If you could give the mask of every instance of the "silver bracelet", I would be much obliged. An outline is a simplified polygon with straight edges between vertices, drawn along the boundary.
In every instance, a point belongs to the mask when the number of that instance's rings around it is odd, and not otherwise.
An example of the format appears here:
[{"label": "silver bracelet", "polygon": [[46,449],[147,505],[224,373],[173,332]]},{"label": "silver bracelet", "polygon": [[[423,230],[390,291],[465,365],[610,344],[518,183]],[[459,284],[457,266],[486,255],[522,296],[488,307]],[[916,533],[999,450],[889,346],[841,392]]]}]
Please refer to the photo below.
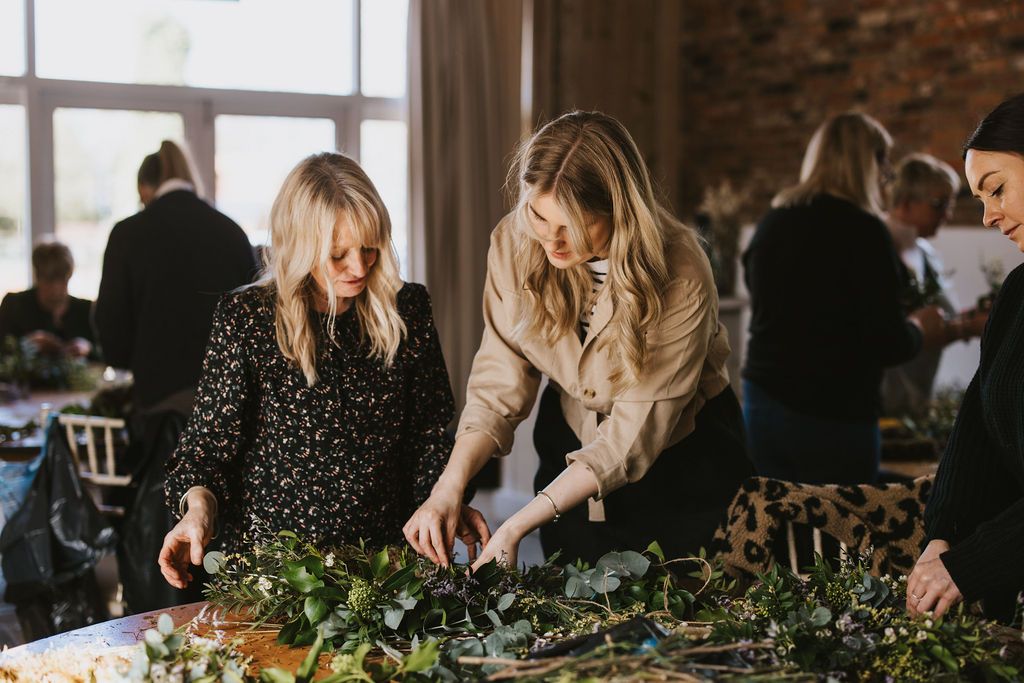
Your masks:
[{"label": "silver bracelet", "polygon": [[537,496],[543,496],[548,499],[552,506],[554,510],[555,514],[553,521],[558,522],[561,516],[561,513],[558,507],[552,497],[545,491],[542,490],[537,492]]},{"label": "silver bracelet", "polygon": [[[214,502],[213,515],[215,521],[219,516],[219,504],[215,495],[207,487],[195,486],[189,488],[182,496],[179,501],[179,519],[184,517],[187,511],[186,507],[187,497],[192,490],[198,488],[203,488],[210,492]],[[215,539],[219,534],[216,521],[214,522],[214,532],[210,539]]]}]

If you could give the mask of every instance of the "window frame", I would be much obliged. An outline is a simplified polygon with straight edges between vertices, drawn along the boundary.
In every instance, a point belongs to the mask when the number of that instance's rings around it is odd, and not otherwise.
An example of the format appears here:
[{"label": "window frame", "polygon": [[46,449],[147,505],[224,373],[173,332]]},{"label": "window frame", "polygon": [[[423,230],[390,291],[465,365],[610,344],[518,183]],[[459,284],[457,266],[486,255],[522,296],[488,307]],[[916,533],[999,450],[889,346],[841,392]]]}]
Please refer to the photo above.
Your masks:
[{"label": "window frame", "polygon": [[[408,84],[403,98],[368,97],[361,94],[361,0],[353,0],[353,94],[335,95],[162,85],[114,83],[41,78],[36,75],[35,42],[35,0],[22,0],[24,4],[26,69],[22,76],[0,76],[0,104],[23,105],[26,119],[26,155],[27,165],[24,239],[27,253],[38,239],[56,230],[53,116],[56,108],[129,110],[179,113],[183,118],[185,142],[189,147],[208,199],[216,202],[215,165],[216,142],[215,123],[218,115],[318,118],[334,121],[336,149],[360,159],[360,125],[363,120],[383,120],[408,122]],[[414,265],[408,254],[399,254],[411,279]],[[414,242],[410,234],[406,243]]]}]

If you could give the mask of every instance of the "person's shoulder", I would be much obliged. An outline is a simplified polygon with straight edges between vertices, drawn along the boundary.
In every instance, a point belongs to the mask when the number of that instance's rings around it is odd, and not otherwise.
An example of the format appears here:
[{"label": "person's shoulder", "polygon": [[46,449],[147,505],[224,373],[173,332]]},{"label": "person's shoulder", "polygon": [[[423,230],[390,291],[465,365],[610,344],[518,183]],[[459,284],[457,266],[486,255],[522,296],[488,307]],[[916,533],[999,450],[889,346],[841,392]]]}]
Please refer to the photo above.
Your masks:
[{"label": "person's shoulder", "polygon": [[35,295],[34,289],[30,289],[17,292],[10,292],[4,295],[0,304],[3,308],[8,309],[20,308],[30,303]]},{"label": "person's shoulder", "polygon": [[1004,290],[1018,301],[1024,300],[1024,264],[1020,264],[1011,271],[1006,277],[1000,289],[1000,294]]},{"label": "person's shoulder", "polygon": [[221,295],[217,308],[219,316],[227,320],[250,321],[272,318],[275,308],[275,298],[272,286],[258,283],[241,287]]},{"label": "person's shoulder", "polygon": [[670,239],[666,244],[666,254],[670,278],[670,283],[675,284],[684,281],[691,283],[689,287],[701,288],[714,286],[714,278],[709,257],[702,245],[701,238],[690,228],[682,227],[672,235]]},{"label": "person's shoulder", "polygon": [[430,296],[426,287],[419,283],[405,282],[398,293],[396,303],[399,314],[406,322],[432,318],[432,305]]}]

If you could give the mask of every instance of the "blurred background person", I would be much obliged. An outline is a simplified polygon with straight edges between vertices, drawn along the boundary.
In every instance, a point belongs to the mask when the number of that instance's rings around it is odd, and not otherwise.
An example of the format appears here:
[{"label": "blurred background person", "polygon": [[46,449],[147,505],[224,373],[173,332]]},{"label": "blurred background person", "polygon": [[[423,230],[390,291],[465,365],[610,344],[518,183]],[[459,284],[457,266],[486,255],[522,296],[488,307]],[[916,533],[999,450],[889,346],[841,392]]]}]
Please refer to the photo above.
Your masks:
[{"label": "blurred background person", "polygon": [[188,415],[212,323],[213,314],[219,295],[251,282],[258,268],[247,236],[235,222],[206,203],[197,195],[196,177],[182,149],[171,141],[162,141],[159,151],[144,158],[138,174],[138,192],[145,209],[113,226],[105,251],[101,281],[95,309],[95,320],[105,361],[112,366],[133,370],[135,398],[140,408],[153,413],[161,404]]},{"label": "blurred background person", "polygon": [[135,408],[126,467],[133,472],[134,498],[123,502],[128,511],[120,531],[118,565],[127,611],[136,613],[202,599],[198,590],[175,591],[162,580],[156,564],[163,537],[176,521],[162,503],[167,459],[173,451],[190,414],[218,299],[223,294],[251,282],[257,270],[254,253],[246,234],[236,223],[209,205],[197,195],[196,177],[182,149],[170,141],[162,141],[159,151],[144,158],[138,173],[138,190],[145,209],[115,225],[109,236],[94,316],[106,363],[133,371]]},{"label": "blurred background person", "polygon": [[952,167],[931,155],[914,153],[901,160],[896,169],[890,192],[891,203],[887,218],[887,224],[904,267],[904,310],[908,313],[923,306],[937,305],[947,319],[946,332],[941,344],[925,349],[907,363],[886,369],[882,389],[883,410],[885,415],[920,415],[927,411],[944,348],[955,341],[964,341],[981,335],[988,314],[973,309],[960,315],[953,287],[938,252],[930,241],[951,216],[955,198],[960,186],[959,177]]},{"label": "blurred background person", "polygon": [[68,283],[74,271],[74,260],[69,248],[56,240],[37,244],[32,253],[33,287],[25,291],[7,294],[0,304],[0,339],[11,337],[28,340],[41,354],[52,355],[66,354],[73,357],[87,357],[94,353],[95,338],[90,321],[91,301],[71,296],[68,291]]},{"label": "blurred background person", "polygon": [[922,348],[941,344],[944,320],[936,306],[905,315],[901,307],[903,276],[883,215],[883,184],[889,163],[891,136],[876,120],[862,113],[850,112],[831,117],[817,129],[806,150],[799,183],[777,194],[770,210],[760,222],[743,259],[752,308],[748,353],[743,372],[744,411],[751,457],[761,475],[809,483],[867,483],[877,479],[880,455],[880,390],[883,368],[912,359]]}]

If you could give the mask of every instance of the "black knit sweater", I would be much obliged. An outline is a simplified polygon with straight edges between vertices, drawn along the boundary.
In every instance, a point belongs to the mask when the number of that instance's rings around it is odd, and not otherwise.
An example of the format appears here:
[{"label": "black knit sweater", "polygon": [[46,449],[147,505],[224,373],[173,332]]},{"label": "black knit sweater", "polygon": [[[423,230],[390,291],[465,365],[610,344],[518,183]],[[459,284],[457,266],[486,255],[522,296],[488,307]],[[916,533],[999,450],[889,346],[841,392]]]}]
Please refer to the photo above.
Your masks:
[{"label": "black knit sweater", "polygon": [[852,420],[873,420],[880,412],[880,390],[883,368],[908,361],[920,351],[922,339],[919,330],[906,320],[901,304],[904,278],[887,227],[878,218],[846,200],[822,193],[806,205],[772,208],[760,222],[743,259],[746,283],[751,297],[750,336],[743,375],[786,406],[805,415]]},{"label": "black knit sweater", "polygon": [[1024,587],[1024,475],[1024,266],[1017,267],[1004,282],[983,336],[980,365],[964,398],[926,510],[927,538],[947,540],[952,548],[940,557],[966,600],[984,599],[986,613],[1001,618],[1011,616],[1013,596]]}]

